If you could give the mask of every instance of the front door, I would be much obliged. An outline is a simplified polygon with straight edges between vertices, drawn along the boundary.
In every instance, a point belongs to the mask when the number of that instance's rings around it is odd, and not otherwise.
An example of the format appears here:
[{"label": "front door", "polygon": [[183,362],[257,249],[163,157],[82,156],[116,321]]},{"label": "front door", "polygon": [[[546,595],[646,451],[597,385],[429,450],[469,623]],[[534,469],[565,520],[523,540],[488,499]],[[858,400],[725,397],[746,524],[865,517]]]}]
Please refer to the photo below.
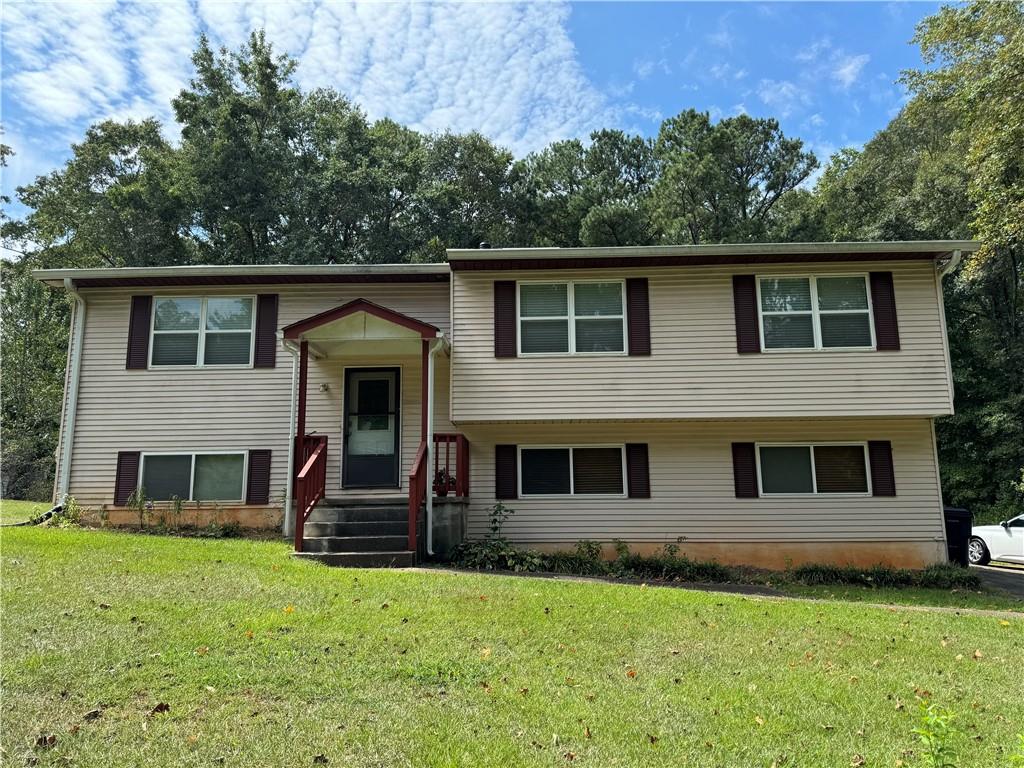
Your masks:
[{"label": "front door", "polygon": [[399,487],[400,373],[398,368],[351,368],[345,370],[344,446],[342,484],[344,488]]}]

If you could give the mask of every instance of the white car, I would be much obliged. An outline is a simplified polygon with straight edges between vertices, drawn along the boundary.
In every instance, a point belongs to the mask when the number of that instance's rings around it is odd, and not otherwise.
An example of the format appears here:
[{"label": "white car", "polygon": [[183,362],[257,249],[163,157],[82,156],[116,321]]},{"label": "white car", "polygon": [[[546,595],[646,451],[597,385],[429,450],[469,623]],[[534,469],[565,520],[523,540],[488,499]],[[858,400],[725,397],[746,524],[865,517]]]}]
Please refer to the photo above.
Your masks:
[{"label": "white car", "polygon": [[968,547],[968,558],[972,565],[983,565],[992,560],[1020,563],[1024,563],[1024,515],[1020,515],[996,525],[974,526]]}]

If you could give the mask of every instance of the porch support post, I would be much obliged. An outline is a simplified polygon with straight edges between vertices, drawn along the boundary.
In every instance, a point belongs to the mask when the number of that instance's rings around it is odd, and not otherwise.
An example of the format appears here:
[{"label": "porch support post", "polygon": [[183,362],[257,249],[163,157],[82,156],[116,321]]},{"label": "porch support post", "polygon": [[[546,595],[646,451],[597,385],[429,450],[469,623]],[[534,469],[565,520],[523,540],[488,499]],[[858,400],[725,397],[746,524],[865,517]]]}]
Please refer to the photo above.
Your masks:
[{"label": "porch support post", "polygon": [[421,442],[426,442],[428,436],[427,423],[428,405],[429,367],[429,359],[430,341],[427,339],[422,339],[421,344]]},{"label": "porch support post", "polygon": [[[304,439],[306,431],[306,413],[308,366],[309,348],[308,341],[302,339],[300,347],[298,395],[298,407],[296,433],[295,438],[296,454],[295,475],[297,476],[300,469],[305,463],[306,459],[304,455]],[[294,484],[295,476],[289,480]]]}]

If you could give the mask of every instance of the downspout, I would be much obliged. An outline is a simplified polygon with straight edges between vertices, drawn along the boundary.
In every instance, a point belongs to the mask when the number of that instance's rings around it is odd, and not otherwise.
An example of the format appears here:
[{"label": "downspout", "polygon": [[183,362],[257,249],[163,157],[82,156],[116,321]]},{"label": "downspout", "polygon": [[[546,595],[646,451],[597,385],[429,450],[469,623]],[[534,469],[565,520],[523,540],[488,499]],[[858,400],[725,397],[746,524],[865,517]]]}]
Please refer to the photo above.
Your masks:
[{"label": "downspout", "polygon": [[427,394],[426,443],[425,448],[428,477],[425,496],[426,519],[425,523],[426,531],[426,551],[431,557],[434,553],[433,546],[433,479],[430,473],[433,462],[434,406],[434,382],[435,356],[444,344],[444,336],[439,336],[431,346],[427,361]]},{"label": "downspout", "polygon": [[294,515],[292,502],[295,452],[295,432],[297,416],[297,400],[299,369],[299,351],[294,342],[282,340],[283,347],[292,355],[292,385],[290,403],[290,414],[287,441],[288,449],[287,473],[283,525],[283,532],[286,537],[292,536],[294,531]]},{"label": "downspout", "polygon": [[84,340],[84,327],[86,315],[86,301],[76,289],[72,278],[64,278],[64,287],[75,300],[75,306],[73,318],[73,335],[69,349],[67,388],[63,429],[62,454],[55,502],[63,504],[68,495],[70,483],[70,468],[77,410],[77,405],[81,368],[82,349]]},{"label": "downspout", "polygon": [[945,276],[953,271],[960,263],[962,259],[962,250],[953,250],[951,254],[950,258],[943,267],[939,268],[939,274],[940,278]]}]

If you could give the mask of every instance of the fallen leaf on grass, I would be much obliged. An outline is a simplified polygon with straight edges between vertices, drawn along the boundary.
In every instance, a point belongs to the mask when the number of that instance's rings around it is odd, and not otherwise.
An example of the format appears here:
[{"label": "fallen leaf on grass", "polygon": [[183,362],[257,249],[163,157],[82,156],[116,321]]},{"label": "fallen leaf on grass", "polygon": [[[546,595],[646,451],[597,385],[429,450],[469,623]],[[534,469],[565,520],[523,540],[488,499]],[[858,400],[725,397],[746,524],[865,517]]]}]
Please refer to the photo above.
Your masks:
[{"label": "fallen leaf on grass", "polygon": [[758,726],[762,726],[765,724],[765,720],[760,716],[756,716],[754,719]]},{"label": "fallen leaf on grass", "polygon": [[83,720],[88,721],[96,720],[102,716],[102,711],[100,708],[96,708],[84,714]]},{"label": "fallen leaf on grass", "polygon": [[207,685],[206,687],[205,685],[205,690],[210,693],[216,693],[216,688],[212,686]]},{"label": "fallen leaf on grass", "polygon": [[319,754],[313,757],[313,764],[318,765],[325,765],[329,763],[329,759],[323,754]]},{"label": "fallen leaf on grass", "polygon": [[631,679],[635,678],[637,675],[636,669],[630,668],[626,671],[626,676]]},{"label": "fallen leaf on grass", "polygon": [[570,751],[567,751],[563,756],[566,760],[571,762],[571,761],[575,760],[576,756],[576,754]]},{"label": "fallen leaf on grass", "polygon": [[287,614],[292,614],[295,610],[295,609],[293,605],[288,605],[283,608],[283,612]]},{"label": "fallen leaf on grass", "polygon": [[204,656],[208,654],[209,648],[206,646],[200,646],[195,649],[195,653],[200,656]]},{"label": "fallen leaf on grass", "polygon": [[1003,627],[1007,627],[1011,625],[1010,621],[1004,620],[1000,620],[999,625]]},{"label": "fallen leaf on grass", "polygon": [[851,765],[854,768],[858,768],[861,766],[865,765],[865,758],[859,754],[855,754],[851,761]]},{"label": "fallen leaf on grass", "polygon": [[111,604],[101,603],[97,607],[102,610],[106,610],[111,608]]},{"label": "fallen leaf on grass", "polygon": [[659,739],[660,738],[656,736],[648,733],[647,738],[650,744],[652,745],[656,744]]},{"label": "fallen leaf on grass", "polygon": [[983,657],[983,653],[979,650],[975,650],[973,657],[975,660],[979,660]]},{"label": "fallen leaf on grass", "polygon": [[246,639],[253,639],[255,633],[251,630],[246,630],[245,635]]},{"label": "fallen leaf on grass", "polygon": [[489,647],[483,647],[480,652],[480,657],[483,659],[487,659],[491,657],[492,653],[492,649]]},{"label": "fallen leaf on grass", "polygon": [[170,705],[164,702],[160,702],[148,713],[152,716],[163,713],[166,713],[170,711]]},{"label": "fallen leaf on grass", "polygon": [[45,733],[38,736],[35,741],[35,748],[48,749],[54,747],[57,741],[57,736],[53,734],[45,734]]},{"label": "fallen leaf on grass", "polygon": [[586,739],[591,739],[592,737],[592,733],[589,727],[588,726],[584,726],[584,735]]}]

